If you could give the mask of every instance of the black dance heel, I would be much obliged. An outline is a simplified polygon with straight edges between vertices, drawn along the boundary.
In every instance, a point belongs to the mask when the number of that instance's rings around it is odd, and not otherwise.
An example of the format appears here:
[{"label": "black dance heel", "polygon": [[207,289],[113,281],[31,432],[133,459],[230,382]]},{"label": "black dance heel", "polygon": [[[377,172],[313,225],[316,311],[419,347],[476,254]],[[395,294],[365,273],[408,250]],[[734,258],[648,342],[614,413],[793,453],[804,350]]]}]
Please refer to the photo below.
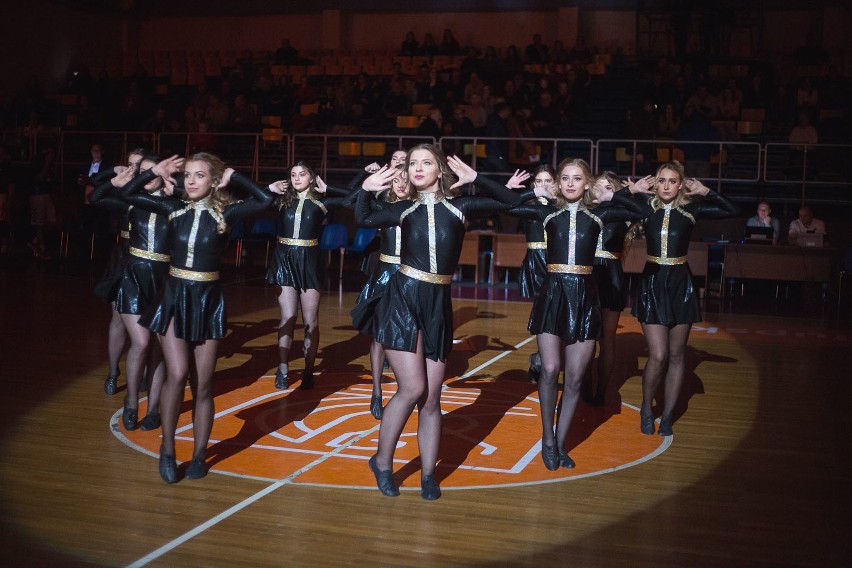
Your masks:
[{"label": "black dance heel", "polygon": [[437,482],[432,475],[428,475],[421,478],[421,497],[425,500],[435,500],[441,497],[442,494]]},{"label": "black dance heel", "polygon": [[185,477],[188,479],[199,479],[205,477],[208,471],[206,467],[204,454],[200,454],[199,456],[194,456],[189,466],[186,471]]},{"label": "black dance heel", "polygon": [[276,371],[274,386],[277,389],[282,390],[286,390],[288,387],[288,379],[289,371],[286,373],[282,373],[279,367]]},{"label": "black dance heel", "polygon": [[673,436],[672,423],[672,418],[665,416],[661,416],[658,431],[659,436]]},{"label": "black dance heel", "polygon": [[376,478],[377,486],[381,493],[386,496],[393,497],[399,496],[400,492],[393,478],[393,470],[379,470],[376,461],[376,454],[369,459],[369,466],[375,477]]},{"label": "black dance heel", "polygon": [[153,430],[160,427],[161,423],[161,419],[159,413],[148,413],[139,423],[139,429],[144,431],[148,431]]},{"label": "black dance heel", "polygon": [[652,413],[647,414],[642,410],[640,408],[641,431],[643,434],[650,435],[654,434],[654,418]]},{"label": "black dance heel", "polygon": [[558,469],[560,464],[559,457],[556,446],[548,446],[542,440],[542,450],[541,455],[546,468],[551,471],[554,471]]},{"label": "black dance heel", "polygon": [[124,404],[122,415],[122,423],[125,429],[125,430],[132,431],[137,429],[138,423],[138,409],[130,408],[127,405],[127,400],[125,397]]},{"label": "black dance heel", "polygon": [[383,400],[381,395],[372,395],[370,405],[370,411],[373,417],[378,420],[381,420],[383,415],[383,407],[382,402]]},{"label": "black dance heel", "polygon": [[104,383],[104,393],[110,396],[116,394],[117,390],[117,381],[120,371],[113,375],[108,375]]},{"label": "black dance heel", "polygon": [[163,480],[167,483],[172,484],[178,481],[177,470],[177,466],[175,456],[166,455],[163,453],[161,447],[161,451],[159,461],[159,472]]},{"label": "black dance heel", "polygon": [[566,468],[574,468],[576,465],[574,461],[568,454],[565,450],[561,449],[559,451],[559,463],[561,467]]}]

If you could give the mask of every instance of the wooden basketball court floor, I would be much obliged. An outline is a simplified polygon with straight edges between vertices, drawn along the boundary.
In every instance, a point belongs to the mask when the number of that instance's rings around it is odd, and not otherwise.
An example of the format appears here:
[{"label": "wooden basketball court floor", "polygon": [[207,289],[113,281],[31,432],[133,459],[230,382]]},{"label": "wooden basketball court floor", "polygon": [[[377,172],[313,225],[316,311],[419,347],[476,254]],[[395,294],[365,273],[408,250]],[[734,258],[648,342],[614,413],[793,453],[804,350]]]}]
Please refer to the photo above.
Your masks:
[{"label": "wooden basketball court floor", "polygon": [[[852,548],[852,487],[849,467],[852,330],[839,318],[756,316],[710,310],[692,333],[688,355],[688,376],[671,444],[653,457],[629,467],[590,477],[489,488],[450,488],[438,502],[424,502],[414,490],[386,499],[373,488],[348,488],[225,475],[213,471],[204,479],[168,485],[159,480],[156,458],[125,445],[110,427],[124,395],[106,396],[101,389],[106,370],[105,340],[109,310],[90,293],[97,275],[92,270],[59,263],[0,266],[1,396],[0,488],[2,519],[0,565],[14,566],[847,566]],[[529,303],[503,300],[508,294],[498,289],[460,287],[454,305],[457,337],[465,344],[449,361],[450,376],[461,376],[487,363],[477,374],[522,384],[533,341],[515,349],[525,338]],[[257,274],[233,271],[225,279],[231,324],[252,341],[223,342],[216,381],[270,386],[276,360],[273,328],[277,312],[274,293]],[[366,343],[352,331],[348,317],[356,293],[332,291],[322,297],[319,382],[340,372],[358,373],[367,364]],[[644,341],[634,319],[625,312],[619,332],[617,378],[608,395],[611,406],[640,404],[640,375],[645,359]],[[352,479],[364,480],[366,464],[354,463]],[[601,445],[593,450],[603,455],[618,449]],[[544,469],[537,455],[529,467]],[[300,358],[291,364],[298,377]],[[454,453],[445,443],[441,454]]]}]

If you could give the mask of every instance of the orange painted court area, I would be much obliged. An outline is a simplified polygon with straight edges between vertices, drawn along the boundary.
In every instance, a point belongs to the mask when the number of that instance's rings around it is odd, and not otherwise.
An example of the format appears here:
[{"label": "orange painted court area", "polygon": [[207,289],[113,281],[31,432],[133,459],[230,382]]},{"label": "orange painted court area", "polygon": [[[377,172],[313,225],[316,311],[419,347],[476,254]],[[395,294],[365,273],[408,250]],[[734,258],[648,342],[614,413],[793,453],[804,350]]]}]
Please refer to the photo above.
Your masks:
[{"label": "orange painted court area", "polygon": [[[298,390],[299,380],[291,372],[291,390],[275,391],[272,377],[262,377],[247,384],[217,385],[215,403],[217,414],[207,452],[207,463],[212,471],[277,481],[289,477],[292,483],[374,488],[376,482],[366,463],[376,450],[379,424],[369,413],[370,379],[365,373],[317,373],[317,388],[307,391]],[[442,395],[443,431],[437,477],[444,488],[469,488],[559,481],[604,473],[646,460],[666,450],[672,439],[640,434],[638,410],[626,404],[592,408],[579,403],[566,447],[578,467],[551,472],[545,469],[540,456],[541,424],[536,386],[526,381],[500,380],[480,376],[473,378],[448,380]],[[394,475],[402,488],[420,488],[420,471],[416,438],[417,415],[415,411],[406,426],[395,454]],[[127,432],[120,427],[120,409],[113,417],[113,430],[131,446],[158,455],[160,443],[160,430]],[[177,457],[180,462],[192,458],[191,396],[188,389],[177,430]],[[394,392],[394,382],[383,385],[385,403]],[[140,402],[140,417],[145,415],[145,401]]]}]

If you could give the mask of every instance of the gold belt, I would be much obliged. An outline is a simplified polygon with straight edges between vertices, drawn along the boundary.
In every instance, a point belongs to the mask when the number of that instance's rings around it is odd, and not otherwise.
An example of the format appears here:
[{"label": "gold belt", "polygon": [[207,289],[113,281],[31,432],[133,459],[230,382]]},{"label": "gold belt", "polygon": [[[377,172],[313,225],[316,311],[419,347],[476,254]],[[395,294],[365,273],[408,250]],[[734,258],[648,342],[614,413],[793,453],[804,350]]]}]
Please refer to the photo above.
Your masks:
[{"label": "gold belt", "polygon": [[378,261],[390,264],[400,264],[401,260],[400,256],[396,256],[388,255],[381,253]]},{"label": "gold belt", "polygon": [[609,251],[603,250],[596,250],[595,255],[598,258],[610,259],[619,260],[622,258],[622,253],[613,253]]},{"label": "gold belt", "polygon": [[167,254],[156,253],[148,251],[131,246],[129,251],[132,255],[150,260],[161,262],[169,262],[171,257]]},{"label": "gold belt", "polygon": [[547,264],[547,271],[550,273],[557,273],[580,274],[592,274],[593,266],[565,264]]},{"label": "gold belt", "polygon": [[452,283],[452,275],[445,275],[432,273],[419,270],[404,264],[400,266],[400,272],[414,279],[430,283],[446,285]]},{"label": "gold belt", "polygon": [[687,260],[687,256],[675,257],[662,257],[652,256],[648,255],[646,259],[648,263],[649,262],[662,265],[676,265],[685,264]]},{"label": "gold belt", "polygon": [[127,239],[131,238],[130,237],[130,232],[127,230],[121,230],[119,234],[120,238]]},{"label": "gold belt", "polygon": [[183,269],[172,266],[169,269],[169,274],[178,278],[196,281],[214,281],[219,279],[219,272],[200,272]]},{"label": "gold belt", "polygon": [[546,242],[541,241],[543,242],[528,242],[527,244],[527,248],[530,249],[546,249],[547,247]]},{"label": "gold belt", "polygon": [[319,244],[319,239],[304,239],[292,238],[278,237],[277,239],[279,243],[287,245],[307,247],[316,246]]}]

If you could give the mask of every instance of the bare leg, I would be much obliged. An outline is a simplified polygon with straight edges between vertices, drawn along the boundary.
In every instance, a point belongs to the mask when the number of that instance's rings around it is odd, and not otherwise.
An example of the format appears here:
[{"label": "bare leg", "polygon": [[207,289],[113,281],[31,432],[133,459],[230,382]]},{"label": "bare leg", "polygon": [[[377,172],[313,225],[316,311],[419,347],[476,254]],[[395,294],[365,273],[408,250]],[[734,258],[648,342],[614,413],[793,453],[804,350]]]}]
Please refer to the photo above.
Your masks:
[{"label": "bare leg", "polygon": [[604,404],[606,397],[607,386],[609,385],[615,366],[615,352],[616,334],[621,312],[604,309],[602,311],[602,319],[603,327],[599,343],[598,368],[598,375],[596,389],[594,395],[594,402],[597,404]]},{"label": "bare leg", "polygon": [[286,375],[289,370],[288,362],[289,360],[289,354],[292,344],[298,307],[298,294],[295,288],[289,287],[282,287],[278,299],[281,316],[278,331],[279,361],[279,371]]},{"label": "bare leg", "polygon": [[691,328],[691,324],[682,324],[673,327],[669,333],[669,359],[665,382],[665,401],[662,416],[670,419],[680,394],[685,375],[685,351]]},{"label": "bare leg", "polygon": [[403,429],[417,403],[425,396],[427,389],[427,373],[426,362],[423,352],[422,338],[418,334],[417,350],[413,353],[386,348],[385,353],[396,375],[397,385],[397,391],[385,407],[379,434],[379,440],[376,464],[380,470],[390,470],[393,466],[393,455]]},{"label": "bare leg", "polygon": [[578,403],[581,385],[584,373],[595,353],[595,340],[587,340],[564,345],[564,359],[565,363],[563,392],[558,422],[556,430],[556,442],[558,450],[564,450],[565,441]]}]

